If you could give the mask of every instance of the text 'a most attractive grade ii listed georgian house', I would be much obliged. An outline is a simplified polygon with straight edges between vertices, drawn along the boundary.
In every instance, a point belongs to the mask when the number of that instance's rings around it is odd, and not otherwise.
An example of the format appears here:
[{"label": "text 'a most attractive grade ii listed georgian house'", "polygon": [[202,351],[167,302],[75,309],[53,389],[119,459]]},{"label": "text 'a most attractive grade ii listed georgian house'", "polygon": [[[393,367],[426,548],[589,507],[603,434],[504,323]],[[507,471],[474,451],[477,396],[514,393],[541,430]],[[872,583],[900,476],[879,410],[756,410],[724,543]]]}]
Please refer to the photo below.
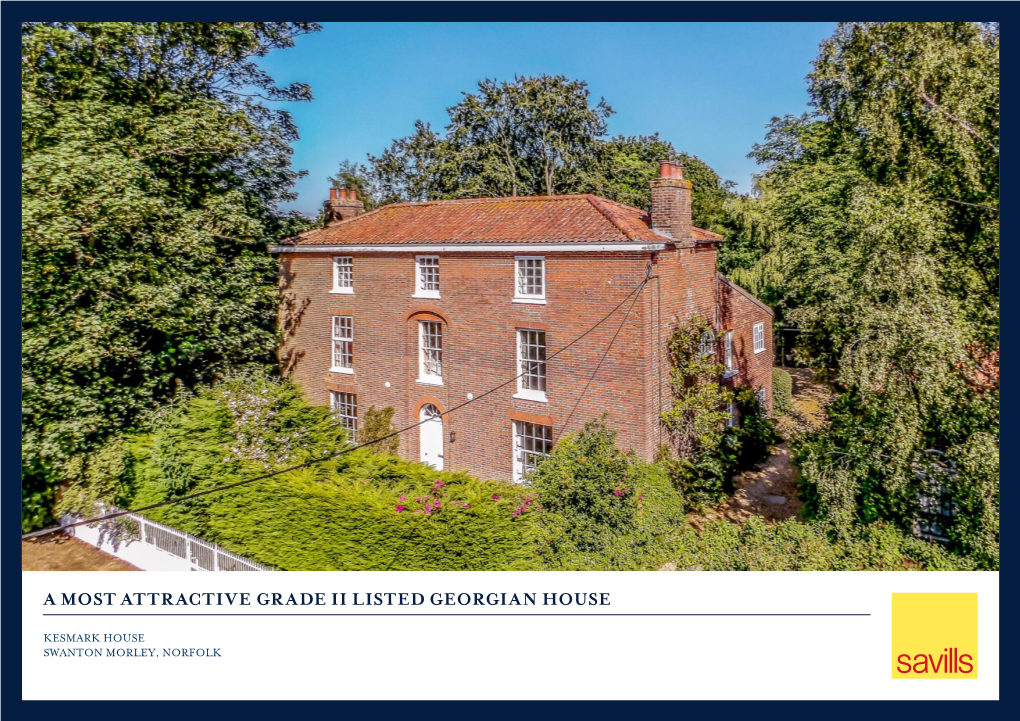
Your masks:
[{"label": "text 'a most attractive grade ii listed georgian house'", "polygon": [[[519,481],[560,438],[605,413],[618,434],[618,444],[650,459],[668,438],[658,418],[670,402],[667,340],[676,324],[696,315],[709,320],[722,339],[708,348],[728,369],[723,383],[757,388],[767,410],[772,404],[772,311],[717,272],[717,250],[722,237],[691,225],[691,186],[677,161],[662,161],[660,177],[651,181],[651,213],[592,195],[495,198],[391,204],[367,213],[353,191],[331,190],[325,227],[300,234],[273,248],[281,259],[281,364],[285,374],[299,384],[312,402],[328,405],[355,435],[368,407],[393,407],[396,428],[427,421],[400,437],[400,454],[442,469],[468,471],[482,478]],[[520,376],[488,395],[481,394]]]}]

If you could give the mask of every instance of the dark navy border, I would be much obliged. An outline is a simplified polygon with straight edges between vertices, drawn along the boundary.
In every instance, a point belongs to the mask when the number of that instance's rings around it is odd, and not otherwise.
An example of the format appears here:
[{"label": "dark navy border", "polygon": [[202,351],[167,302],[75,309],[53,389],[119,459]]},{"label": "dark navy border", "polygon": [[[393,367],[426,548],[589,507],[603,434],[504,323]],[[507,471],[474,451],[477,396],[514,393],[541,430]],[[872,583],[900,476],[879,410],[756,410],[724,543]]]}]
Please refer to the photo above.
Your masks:
[{"label": "dark navy border", "polygon": [[[20,505],[15,478],[20,476],[20,449],[14,445],[15,412],[20,406],[20,357],[12,353],[14,308],[20,308],[20,268],[11,257],[0,266],[6,352],[2,354],[3,468],[3,543],[0,549],[0,578],[6,591],[0,621],[6,642],[2,646],[2,712],[11,719],[46,716],[87,721],[140,718],[150,721],[213,718],[227,714],[246,717],[297,713],[324,717],[398,716],[422,721],[484,718],[488,721],[515,721],[570,716],[593,718],[642,714],[654,718],[675,718],[679,714],[703,712],[715,718],[738,717],[743,721],[770,716],[813,718],[884,714],[925,719],[1004,718],[1017,697],[1013,681],[1018,664],[1010,654],[1016,623],[1011,613],[1001,615],[1000,650],[1001,702],[873,701],[863,708],[844,708],[844,701],[564,701],[546,702],[518,701],[528,694],[526,673],[519,679],[493,678],[494,690],[508,689],[505,701],[380,701],[310,702],[225,701],[165,703],[177,700],[176,682],[168,684],[165,702],[116,701],[86,702],[63,700],[60,673],[51,676],[53,701],[21,701],[20,674],[12,673],[20,664],[20,590],[19,563]],[[3,203],[2,227],[8,248],[20,237],[19,170],[14,161],[19,152],[20,113],[16,111],[20,85],[19,28],[15,21],[52,19],[63,13],[81,20],[170,19],[177,14],[219,17],[258,10],[260,15],[319,16],[319,20],[377,21],[395,18],[413,22],[534,20],[550,22],[595,21],[802,21],[877,14],[898,20],[916,15],[1002,16],[1015,7],[1005,3],[977,2],[910,3],[904,2],[693,2],[463,2],[261,2],[256,4],[160,2],[136,3],[94,2],[7,2],[3,6],[0,76],[2,83]],[[734,648],[733,665],[717,671],[739,685],[742,675],[769,669],[796,694],[797,668],[770,669],[767,647]],[[456,668],[422,668],[436,678],[436,698],[457,694]],[[272,683],[274,665],[287,660],[268,656],[253,684]],[[613,667],[628,660],[607,658],[593,665],[592,673],[611,677]],[[1011,268],[1017,255],[1011,242],[1002,243],[1002,263]],[[1000,607],[1011,610],[1011,583],[1001,583]],[[1011,359],[1012,333],[1002,333],[1002,358]],[[1012,414],[1003,414],[1002,431],[1008,440],[1013,430]],[[696,649],[663,649],[663,664],[675,653],[689,653]],[[559,649],[565,664],[578,662],[568,649]],[[1007,397],[1014,397],[1005,383],[1003,408],[1013,408]],[[1004,328],[1017,327],[1007,310]],[[1011,94],[1006,92],[1003,101],[1008,119]],[[1004,225],[1009,226],[1011,203],[1006,203]],[[822,658],[804,658],[804,665],[826,662]],[[850,687],[844,700],[858,700]],[[399,695],[400,679],[394,679],[394,693]],[[677,678],[678,690],[686,686],[685,679]],[[1005,72],[1006,85],[1013,81],[1010,72]],[[1009,188],[1008,173],[1002,188]]]}]

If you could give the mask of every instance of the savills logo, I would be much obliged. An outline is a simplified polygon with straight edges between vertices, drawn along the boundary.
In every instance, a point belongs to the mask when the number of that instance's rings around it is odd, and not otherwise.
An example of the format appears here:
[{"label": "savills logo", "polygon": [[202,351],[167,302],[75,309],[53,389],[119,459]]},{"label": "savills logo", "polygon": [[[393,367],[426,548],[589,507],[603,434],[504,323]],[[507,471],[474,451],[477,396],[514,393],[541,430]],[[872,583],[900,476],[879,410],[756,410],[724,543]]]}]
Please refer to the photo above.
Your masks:
[{"label": "savills logo", "polygon": [[977,678],[977,593],[893,593],[892,598],[892,679],[954,679]]}]

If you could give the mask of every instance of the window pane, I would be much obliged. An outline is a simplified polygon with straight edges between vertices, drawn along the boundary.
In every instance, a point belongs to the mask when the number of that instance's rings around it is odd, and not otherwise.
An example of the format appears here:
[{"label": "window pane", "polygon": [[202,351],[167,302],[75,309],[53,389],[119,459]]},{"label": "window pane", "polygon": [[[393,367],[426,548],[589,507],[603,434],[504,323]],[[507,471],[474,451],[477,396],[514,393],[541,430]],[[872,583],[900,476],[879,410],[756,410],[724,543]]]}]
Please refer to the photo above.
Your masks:
[{"label": "window pane", "polygon": [[338,257],[334,259],[334,286],[337,288],[349,288],[353,287],[353,276],[352,257]]},{"label": "window pane", "polygon": [[357,412],[356,395],[354,394],[331,391],[330,393],[331,409],[334,415],[345,429],[349,431],[351,440],[356,439],[357,429]]},{"label": "window pane", "polygon": [[418,259],[419,275],[419,289],[429,291],[439,291],[439,279],[438,258],[432,257],[423,257]]},{"label": "window pane", "polygon": [[520,379],[520,386],[522,390],[546,391],[546,350],[545,331],[535,330],[519,330],[519,372],[523,374]]},{"label": "window pane", "polygon": [[699,351],[701,355],[713,355],[715,352],[715,335],[710,331],[704,331],[699,340]]},{"label": "window pane", "polygon": [[540,460],[550,454],[552,447],[552,427],[525,422],[515,421],[516,447],[516,463],[520,480],[530,472],[534,470]]},{"label": "window pane", "polygon": [[518,258],[517,263],[517,295],[544,297],[544,258]]},{"label": "window pane", "polygon": [[420,328],[422,371],[422,376],[442,377],[442,336],[441,323],[432,321],[420,321]]},{"label": "window pane", "polygon": [[353,341],[353,316],[332,316],[332,368],[352,369]]}]

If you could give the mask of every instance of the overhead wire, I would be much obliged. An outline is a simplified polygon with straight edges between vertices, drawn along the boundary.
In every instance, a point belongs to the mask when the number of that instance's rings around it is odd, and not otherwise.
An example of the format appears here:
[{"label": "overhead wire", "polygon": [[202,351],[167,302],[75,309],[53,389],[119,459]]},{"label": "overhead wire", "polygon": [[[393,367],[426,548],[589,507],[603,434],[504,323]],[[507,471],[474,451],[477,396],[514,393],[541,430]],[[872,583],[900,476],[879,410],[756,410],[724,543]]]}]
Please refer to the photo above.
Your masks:
[{"label": "overhead wire", "polygon": [[[179,497],[129,510],[121,510],[86,519],[22,534],[21,540],[25,540],[64,531],[71,528],[92,524],[175,504],[185,501],[229,490],[261,481],[298,470],[342,456],[397,436],[431,421],[431,418],[421,420],[373,440],[349,446],[323,456],[306,461],[299,464],[235,482],[187,494]],[[593,332],[610,318],[633,296],[639,293],[648,281],[647,276],[616,306],[607,314],[584,332],[546,358],[546,363],[578,343]],[[514,382],[526,373],[526,369],[506,381],[445,411],[441,416],[446,416],[497,391]],[[620,332],[619,328],[611,341],[610,346]],[[624,319],[628,316],[634,304],[633,302]]]}]

